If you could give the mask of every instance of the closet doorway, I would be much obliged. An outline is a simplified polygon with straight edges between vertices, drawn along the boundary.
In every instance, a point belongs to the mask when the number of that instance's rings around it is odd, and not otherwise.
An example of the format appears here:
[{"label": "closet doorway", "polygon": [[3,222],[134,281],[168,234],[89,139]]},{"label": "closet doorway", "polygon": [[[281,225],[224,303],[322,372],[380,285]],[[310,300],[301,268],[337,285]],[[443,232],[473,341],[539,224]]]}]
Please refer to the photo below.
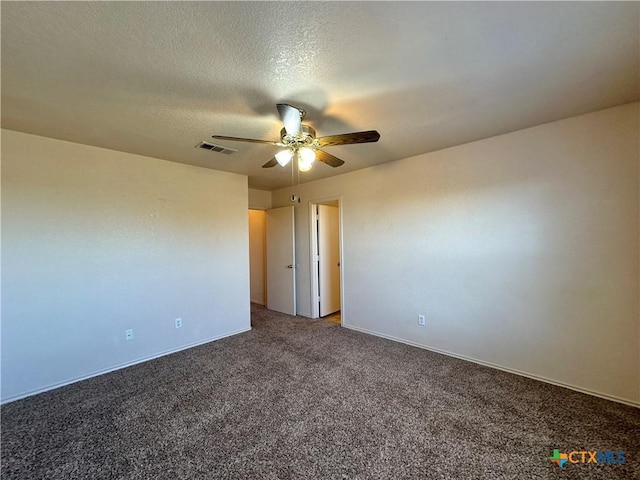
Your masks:
[{"label": "closet doorway", "polygon": [[342,321],[344,312],[343,305],[343,287],[341,209],[340,198],[310,202],[311,275],[312,285],[312,318],[325,317]]}]

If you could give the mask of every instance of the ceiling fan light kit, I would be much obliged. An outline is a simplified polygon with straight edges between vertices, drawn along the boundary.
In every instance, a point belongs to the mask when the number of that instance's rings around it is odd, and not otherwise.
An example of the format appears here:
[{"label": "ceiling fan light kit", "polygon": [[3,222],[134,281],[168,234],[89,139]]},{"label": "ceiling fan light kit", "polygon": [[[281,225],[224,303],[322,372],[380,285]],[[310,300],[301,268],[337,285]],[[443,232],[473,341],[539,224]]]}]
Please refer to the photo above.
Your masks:
[{"label": "ceiling fan light kit", "polygon": [[316,157],[315,152],[313,149],[307,147],[303,147],[298,150],[298,166],[300,171],[309,171]]},{"label": "ceiling fan light kit", "polygon": [[287,165],[294,155],[292,150],[283,150],[275,154],[275,158],[276,158],[278,164],[279,164],[283,167]]},{"label": "ceiling fan light kit", "polygon": [[304,172],[310,170],[316,159],[332,167],[338,167],[344,164],[344,161],[326,152],[322,148],[333,146],[361,143],[377,142],[381,135],[374,130],[335,135],[324,137],[316,138],[316,132],[311,126],[301,124],[306,111],[287,104],[277,104],[277,109],[284,125],[280,133],[281,138],[279,142],[227,136],[213,135],[213,138],[225,140],[268,144],[285,148],[279,152],[273,158],[263,165],[263,168],[271,168],[278,164],[284,167],[296,156],[298,163],[298,170]]}]

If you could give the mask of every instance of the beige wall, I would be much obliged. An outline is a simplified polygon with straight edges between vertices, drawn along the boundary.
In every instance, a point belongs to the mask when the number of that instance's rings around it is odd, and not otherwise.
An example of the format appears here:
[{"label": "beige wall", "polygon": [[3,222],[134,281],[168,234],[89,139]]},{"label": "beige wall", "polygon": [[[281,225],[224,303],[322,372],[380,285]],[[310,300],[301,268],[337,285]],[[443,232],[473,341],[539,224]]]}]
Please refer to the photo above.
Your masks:
[{"label": "beige wall", "polygon": [[250,262],[250,294],[251,302],[257,303],[263,305],[265,304],[265,241],[266,227],[265,220],[266,218],[264,210],[249,210],[249,240]]},{"label": "beige wall", "polygon": [[[15,132],[2,129],[2,401],[6,401],[135,362],[250,329],[247,203],[247,177]],[[125,329],[134,329],[134,340],[125,341]],[[176,330],[174,319],[182,317],[183,327]]]},{"label": "beige wall", "polygon": [[260,190],[254,189],[248,189],[248,204],[250,209],[265,210],[271,208],[272,202],[271,196],[272,196],[271,192],[267,191]]},{"label": "beige wall", "polygon": [[[306,184],[299,187],[303,203],[296,207],[299,313],[308,315],[310,303],[308,201],[342,195],[344,256],[344,325],[629,402],[640,404],[639,238],[639,104],[634,103]],[[289,204],[287,188],[273,193],[274,206]],[[427,325],[418,326],[417,314],[426,314]]]}]

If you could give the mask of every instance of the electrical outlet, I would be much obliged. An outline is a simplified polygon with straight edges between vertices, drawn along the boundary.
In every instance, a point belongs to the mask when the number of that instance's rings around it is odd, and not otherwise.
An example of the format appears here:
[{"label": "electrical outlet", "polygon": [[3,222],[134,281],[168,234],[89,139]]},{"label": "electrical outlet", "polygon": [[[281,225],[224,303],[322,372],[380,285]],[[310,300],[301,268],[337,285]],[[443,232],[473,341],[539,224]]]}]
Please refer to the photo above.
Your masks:
[{"label": "electrical outlet", "polygon": [[422,326],[425,326],[426,321],[425,320],[425,316],[423,315],[418,315],[418,324]]},{"label": "electrical outlet", "polygon": [[125,331],[125,337],[127,341],[130,340],[134,339],[133,330],[131,329]]},{"label": "electrical outlet", "polygon": [[181,318],[177,318],[176,320],[175,318],[175,328],[177,329],[182,327],[182,320]]}]

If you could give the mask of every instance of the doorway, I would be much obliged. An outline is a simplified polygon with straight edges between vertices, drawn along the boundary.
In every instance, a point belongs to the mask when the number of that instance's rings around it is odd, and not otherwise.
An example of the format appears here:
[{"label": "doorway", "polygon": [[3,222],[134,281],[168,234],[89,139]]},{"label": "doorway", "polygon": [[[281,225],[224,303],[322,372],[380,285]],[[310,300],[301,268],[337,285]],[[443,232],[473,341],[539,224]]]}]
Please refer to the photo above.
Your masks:
[{"label": "doorway", "polygon": [[310,202],[310,214],[311,288],[312,318],[323,317],[341,325],[344,320],[342,240],[342,226],[341,199],[338,197]]},{"label": "doorway", "polygon": [[266,210],[266,220],[265,224],[266,232],[266,307],[270,310],[296,316],[296,284],[295,241],[295,213],[293,205]]},{"label": "doorway", "polygon": [[266,305],[266,218],[264,210],[259,210],[249,209],[249,248],[250,270],[250,302],[262,305]]},{"label": "doorway", "polygon": [[296,301],[295,278],[296,273],[295,254],[294,206],[289,206],[264,210],[249,209],[250,301],[264,306],[268,309],[291,315],[296,315]]}]

